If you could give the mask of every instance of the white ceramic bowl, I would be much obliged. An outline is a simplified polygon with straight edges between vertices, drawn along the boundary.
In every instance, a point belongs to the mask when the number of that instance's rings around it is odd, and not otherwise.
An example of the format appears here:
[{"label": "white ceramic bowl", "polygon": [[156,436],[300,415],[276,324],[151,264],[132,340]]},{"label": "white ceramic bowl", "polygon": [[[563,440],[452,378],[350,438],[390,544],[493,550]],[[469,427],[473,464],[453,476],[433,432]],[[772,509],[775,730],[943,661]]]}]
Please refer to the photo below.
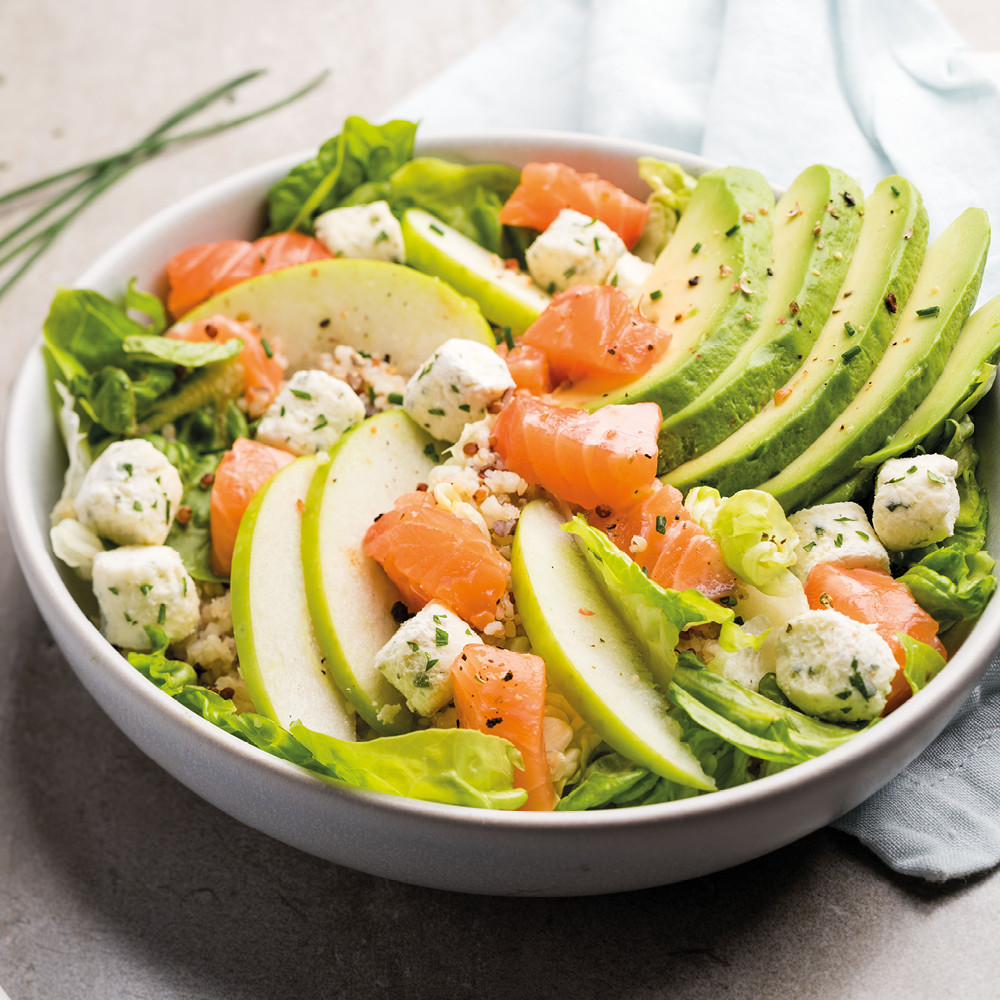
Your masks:
[{"label": "white ceramic bowl", "polygon": [[[493,812],[432,804],[340,787],[245,744],[191,713],[142,677],[106,642],[76,601],[93,602],[85,586],[55,563],[48,544],[48,514],[60,492],[65,455],[49,408],[40,353],[33,350],[19,375],[7,415],[4,490],[14,547],[38,607],[75,673],[115,723],[146,753],[197,794],[243,822],[300,849],[336,863],[400,881],[451,890],[510,895],[579,895],[652,887],[707,874],[765,854],[831,822],[887,782],[937,736],[978,681],[1000,641],[997,599],[935,682],[875,728],[829,754],[756,783],[674,803],[603,812],[542,814]],[[101,257],[77,283],[116,297],[135,276],[139,287],[163,291],[163,264],[173,251],[205,240],[257,235],[266,188],[308,153],[240,173],[159,214]],[[687,154],[627,142],[546,132],[429,139],[420,148],[458,159],[522,163],[535,159],[560,159],[603,175],[638,193],[634,158],[647,152],[679,161],[697,172],[707,165]],[[1000,512],[998,401],[993,391],[977,414],[982,482],[988,486],[994,512]],[[1000,558],[999,515],[991,521],[989,551]]]}]

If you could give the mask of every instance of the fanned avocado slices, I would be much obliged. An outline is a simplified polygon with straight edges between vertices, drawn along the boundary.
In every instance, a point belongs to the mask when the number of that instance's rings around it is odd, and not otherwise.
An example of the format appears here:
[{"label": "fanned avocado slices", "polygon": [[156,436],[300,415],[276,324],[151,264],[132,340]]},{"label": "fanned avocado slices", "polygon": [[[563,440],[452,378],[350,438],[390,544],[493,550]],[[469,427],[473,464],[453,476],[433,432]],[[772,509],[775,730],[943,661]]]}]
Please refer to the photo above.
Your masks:
[{"label": "fanned avocado slices", "polygon": [[808,506],[837,486],[861,459],[881,448],[928,395],[944,369],[950,353],[978,295],[990,239],[988,216],[982,209],[970,208],[960,215],[929,248],[909,301],[901,308],[897,301],[888,304],[901,312],[893,339],[865,385],[831,425],[781,472],[759,485],[775,496],[787,512]]},{"label": "fanned avocado slices", "polygon": [[[845,405],[862,386],[887,347],[900,315],[898,305],[907,303],[926,251],[929,221],[919,193],[911,183],[896,174],[881,181],[866,201],[864,220],[848,272],[834,306],[812,350],[784,386],[775,391],[762,410],[713,448],[668,472],[663,479],[685,491],[696,485],[713,486],[725,496],[757,485],[782,470],[830,425]],[[898,304],[895,313],[886,304],[893,301]]]},{"label": "fanned avocado slices", "polygon": [[[863,222],[863,194],[855,181],[842,171],[818,163],[801,172],[774,209],[774,234],[770,284],[764,310],[752,335],[744,340],[724,368],[715,368],[715,379],[679,412],[665,411],[659,443],[660,471],[665,472],[713,447],[757,414],[807,357],[833,309],[848,269]],[[755,289],[733,279],[730,295],[743,301],[756,295]]]},{"label": "fanned avocado slices", "polygon": [[[644,315],[672,334],[669,348],[651,369],[636,380],[604,391],[596,384],[580,384],[559,389],[556,395],[561,404],[595,409],[608,403],[657,402],[665,414],[684,408],[708,386],[721,368],[725,367],[759,323],[767,296],[772,247],[774,193],[761,174],[748,168],[728,167],[703,173],[671,239],[643,285],[640,305]],[[734,282],[753,291],[752,295],[732,293]]]}]

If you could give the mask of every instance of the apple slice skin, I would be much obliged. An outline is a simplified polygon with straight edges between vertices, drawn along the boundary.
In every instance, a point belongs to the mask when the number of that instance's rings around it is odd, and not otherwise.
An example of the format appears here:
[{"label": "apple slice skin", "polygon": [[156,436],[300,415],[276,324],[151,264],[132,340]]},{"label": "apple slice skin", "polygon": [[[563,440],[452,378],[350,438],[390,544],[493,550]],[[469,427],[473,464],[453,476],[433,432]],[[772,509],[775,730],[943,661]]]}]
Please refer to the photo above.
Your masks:
[{"label": "apple slice skin", "polygon": [[434,441],[401,410],[389,410],[372,417],[345,434],[331,453],[329,463],[318,467],[310,484],[303,517],[302,557],[310,614],[328,667],[338,686],[368,725],[384,736],[410,731],[415,721],[402,696],[375,667],[375,655],[399,627],[391,609],[400,599],[398,591],[375,561],[363,554],[362,538],[375,517],[390,509],[398,496],[424,482],[437,460]]},{"label": "apple slice skin", "polygon": [[308,607],[301,555],[301,505],[318,466],[326,465],[326,455],[302,457],[284,467],[257,492],[242,519],[234,553],[231,583],[232,613],[241,671],[257,710],[287,729],[297,719],[309,728],[345,740],[355,740],[355,713],[329,674],[313,628]]},{"label": "apple slice skin", "polygon": [[543,499],[528,503],[519,519],[512,553],[512,583],[516,603],[534,652],[542,657],[555,685],[608,744],[636,762],[673,781],[704,790],[714,790],[715,784],[679,736],[679,727],[667,714],[668,702],[655,687],[641,651],[624,622],[611,607],[571,536],[561,529],[562,520],[555,508]]},{"label": "apple slice skin", "polygon": [[318,354],[345,343],[372,356],[389,360],[404,375],[412,374],[442,342],[452,338],[472,339],[495,347],[495,337],[475,302],[454,290],[447,283],[406,266],[383,261],[344,258],[309,262],[251,278],[219,293],[186,314],[181,323],[220,314],[256,324],[264,338],[280,346],[291,370],[311,365]]}]

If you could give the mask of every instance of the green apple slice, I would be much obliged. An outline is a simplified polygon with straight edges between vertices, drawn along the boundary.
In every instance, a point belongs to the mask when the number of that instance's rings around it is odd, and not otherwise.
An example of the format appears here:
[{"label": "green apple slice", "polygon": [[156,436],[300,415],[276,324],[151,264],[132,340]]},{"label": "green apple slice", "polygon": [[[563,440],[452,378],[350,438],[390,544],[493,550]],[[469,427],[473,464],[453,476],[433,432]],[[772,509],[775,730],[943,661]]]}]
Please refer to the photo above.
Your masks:
[{"label": "green apple slice", "polygon": [[232,613],[241,671],[257,710],[286,729],[297,719],[311,729],[345,740],[355,739],[355,713],[327,671],[311,620],[306,594],[301,553],[302,504],[318,466],[326,464],[326,455],[302,457],[284,467],[255,495],[242,520],[234,552],[231,582]]},{"label": "green apple slice", "polygon": [[487,318],[498,326],[507,327],[515,334],[522,333],[551,302],[551,296],[533,282],[532,277],[523,271],[508,268],[503,260],[424,210],[414,208],[406,211],[401,224],[406,248],[407,262],[418,270],[442,278],[460,292],[476,301]]},{"label": "green apple slice", "polygon": [[514,542],[512,562],[512,584],[517,607],[534,651],[543,658],[556,686],[605,741],[621,753],[658,774],[686,786],[712,791],[715,785],[680,736],[679,726],[668,714],[669,703],[655,685],[638,642],[611,605],[570,534],[562,530],[562,519],[554,506],[542,499],[530,502],[520,516]]},{"label": "green apple slice", "polygon": [[372,417],[345,434],[331,453],[329,463],[317,468],[307,496],[302,533],[302,557],[310,613],[328,668],[344,694],[371,728],[387,736],[412,729],[413,719],[403,697],[375,667],[375,655],[399,627],[391,609],[401,599],[397,590],[376,562],[365,555],[362,548],[364,534],[377,516],[392,508],[396,498],[425,481],[437,461],[433,440],[401,410],[390,410]]},{"label": "green apple slice", "polygon": [[374,357],[388,359],[402,374],[411,375],[443,341],[453,338],[471,339],[494,347],[495,337],[477,305],[441,280],[405,266],[389,262],[357,259],[330,259],[297,265],[243,281],[211,298],[186,314],[182,321],[204,319],[216,313],[256,324],[265,340],[279,345],[292,370],[314,364],[317,355],[343,343]]}]

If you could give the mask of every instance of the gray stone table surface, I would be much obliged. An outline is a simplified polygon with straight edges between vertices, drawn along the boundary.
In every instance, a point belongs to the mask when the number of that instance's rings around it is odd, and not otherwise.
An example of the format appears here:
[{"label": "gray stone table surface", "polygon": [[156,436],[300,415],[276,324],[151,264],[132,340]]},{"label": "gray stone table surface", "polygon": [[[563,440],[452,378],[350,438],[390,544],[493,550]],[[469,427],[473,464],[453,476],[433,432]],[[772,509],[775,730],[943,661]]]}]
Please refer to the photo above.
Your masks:
[{"label": "gray stone table surface", "polygon": [[[689,883],[617,896],[566,900],[489,899],[410,887],[329,865],[246,828],[194,796],[146,758],[113,726],[72,675],[33,605],[13,557],[5,520],[0,519],[0,986],[12,1000],[375,997],[379,996],[773,998],[1000,998],[1000,873],[938,887],[894,875],[849,837],[826,829],[758,861]],[[277,154],[317,145],[351,112],[377,119],[383,110],[513,17],[528,0],[160,0],[1,0],[0,5],[0,190],[121,147],[192,95],[248,68],[271,70],[239,97],[238,109],[277,98],[326,66],[332,74],[323,88],[279,115],[151,161],[89,209],[0,306],[0,332],[6,352],[0,384],[5,402],[16,367],[37,334],[55,286],[71,282],[99,253],[149,215],[195,188]],[[994,0],[960,0],[943,6],[975,48],[1000,49],[1000,9]],[[0,213],[2,230],[17,217]]]}]

